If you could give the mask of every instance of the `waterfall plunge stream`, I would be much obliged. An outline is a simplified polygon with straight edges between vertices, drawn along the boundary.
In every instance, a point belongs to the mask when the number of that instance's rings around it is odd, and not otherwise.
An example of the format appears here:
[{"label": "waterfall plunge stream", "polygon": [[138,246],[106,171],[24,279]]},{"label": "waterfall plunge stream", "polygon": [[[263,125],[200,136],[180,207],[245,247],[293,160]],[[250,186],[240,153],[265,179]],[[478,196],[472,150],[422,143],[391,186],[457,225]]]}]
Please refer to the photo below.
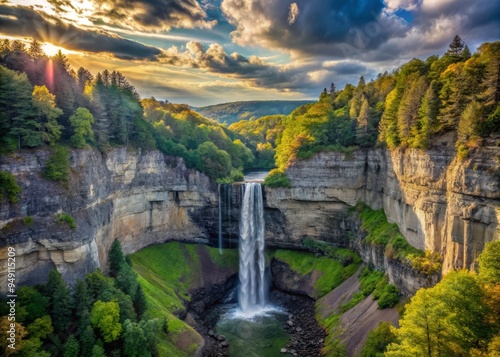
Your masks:
[{"label": "waterfall plunge stream", "polygon": [[[240,218],[239,225],[239,273],[238,304],[226,304],[225,310],[216,326],[217,333],[223,334],[229,343],[228,353],[230,357],[277,357],[281,356],[280,349],[289,340],[289,336],[282,326],[287,321],[287,314],[280,308],[266,302],[268,285],[266,281],[265,243],[264,238],[265,227],[264,218],[263,191],[260,182],[246,182],[241,188]],[[223,226],[223,205],[219,205],[219,248],[222,248]],[[219,202],[225,202],[221,199],[226,196],[219,191]]]},{"label": "waterfall plunge stream", "polygon": [[241,209],[240,228],[239,249],[239,275],[240,285],[238,293],[239,303],[241,311],[244,315],[252,314],[262,310],[266,306],[265,297],[266,293],[265,272],[264,239],[264,214],[262,192],[262,188],[260,183],[250,182],[241,187],[244,191]]}]

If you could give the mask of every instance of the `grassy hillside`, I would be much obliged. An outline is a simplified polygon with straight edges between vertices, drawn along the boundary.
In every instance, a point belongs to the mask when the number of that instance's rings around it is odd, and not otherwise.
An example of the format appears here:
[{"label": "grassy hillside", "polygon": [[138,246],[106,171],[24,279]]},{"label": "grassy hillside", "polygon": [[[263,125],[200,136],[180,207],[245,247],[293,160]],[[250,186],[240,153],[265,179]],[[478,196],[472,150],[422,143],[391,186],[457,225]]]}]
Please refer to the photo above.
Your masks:
[{"label": "grassy hillside", "polygon": [[299,106],[313,102],[311,101],[243,101],[241,102],[233,102],[197,108],[192,108],[197,112],[206,117],[229,125],[240,120],[248,120],[252,118],[257,118],[268,115],[279,114],[288,115]]},{"label": "grassy hillside", "polygon": [[212,263],[222,268],[230,268],[236,271],[238,260],[236,250],[225,250],[224,255],[220,256],[217,249],[204,246],[188,245],[174,242],[146,248],[130,256],[134,269],[139,275],[139,281],[147,298],[148,308],[144,315],[159,318],[167,318],[168,333],[162,332],[158,349],[161,356],[192,356],[202,343],[203,339],[195,330],[182,320],[177,317],[175,313],[185,309],[185,303],[190,300],[189,289],[199,280],[202,273],[202,267],[200,259],[201,250],[206,250]]}]

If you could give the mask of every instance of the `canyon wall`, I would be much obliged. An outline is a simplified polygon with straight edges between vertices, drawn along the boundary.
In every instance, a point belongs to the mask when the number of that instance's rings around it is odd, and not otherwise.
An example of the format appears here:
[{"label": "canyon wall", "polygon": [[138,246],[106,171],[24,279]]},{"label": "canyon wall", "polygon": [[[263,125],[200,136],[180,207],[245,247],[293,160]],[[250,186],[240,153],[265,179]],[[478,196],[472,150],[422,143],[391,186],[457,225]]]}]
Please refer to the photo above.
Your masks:
[{"label": "canyon wall", "polygon": [[[1,157],[0,170],[11,172],[22,189],[19,202],[14,204],[3,203],[0,207],[0,280],[5,282],[7,249],[13,246],[16,250],[17,284],[32,284],[45,281],[50,270],[55,266],[70,283],[97,268],[106,270],[107,252],[114,239],[121,241],[124,252],[131,253],[147,246],[173,240],[196,242],[206,242],[217,221],[217,192],[215,183],[202,173],[186,168],[182,158],[168,157],[157,151],[142,152],[118,148],[102,154],[96,150],[72,150],[71,155],[71,171],[67,185],[42,178],[42,172],[51,153],[47,150],[20,151],[8,156]],[[57,215],[64,212],[73,215],[77,228],[72,230],[67,223],[57,223]],[[23,223],[23,217],[33,217],[33,224]]]},{"label": "canyon wall", "polygon": [[[318,153],[308,160],[298,161],[286,171],[293,188],[265,188],[268,208],[282,212],[285,230],[274,233],[269,232],[269,238],[277,244],[281,241],[299,244],[305,238],[319,239],[354,248],[371,261],[370,255],[381,256],[373,252],[364,252],[353,237],[357,234],[359,225],[352,221],[348,208],[363,201],[374,209],[384,209],[390,222],[395,222],[410,244],[417,248],[437,251],[443,256],[443,273],[455,268],[475,268],[475,260],[487,241],[500,239],[500,168],[500,146],[488,146],[477,149],[472,149],[466,159],[457,159],[455,150],[445,147],[424,151],[412,149],[391,151],[383,149],[357,150],[351,154],[333,153]],[[383,261],[379,265],[387,265]]]},{"label": "canyon wall", "polygon": [[[308,160],[298,161],[287,170],[293,188],[265,188],[266,241],[268,246],[286,248],[303,248],[303,239],[317,239],[357,250],[366,261],[388,271],[392,282],[402,286],[409,295],[420,287],[433,283],[407,267],[388,262],[382,250],[363,244],[363,231],[348,209],[361,201],[376,209],[384,208],[389,220],[396,223],[409,242],[417,248],[438,251],[443,257],[443,272],[462,267],[475,268],[475,260],[487,241],[499,239],[500,199],[499,146],[489,146],[472,150],[466,160],[456,158],[455,150],[445,147],[424,151],[407,149],[392,152],[382,149],[358,150],[351,154],[333,153],[318,153]],[[115,239],[120,240],[126,253],[134,252],[144,247],[172,240],[218,244],[218,186],[203,173],[186,168],[183,159],[164,155],[157,151],[143,152],[118,148],[102,154],[96,150],[72,150],[71,155],[71,172],[67,185],[42,178],[42,172],[50,155],[49,150],[20,151],[0,158],[0,170],[11,172],[22,188],[19,203],[9,204],[4,200],[0,207],[0,279],[4,280],[8,246],[16,248],[18,284],[44,282],[50,269],[56,267],[70,282],[99,267],[105,270],[108,249]],[[223,247],[235,247],[238,239],[241,186],[233,185],[229,196],[222,193]],[[62,212],[72,214],[78,228],[72,229],[65,223],[57,223],[57,215]],[[22,221],[27,216],[33,217],[33,224]]]}]

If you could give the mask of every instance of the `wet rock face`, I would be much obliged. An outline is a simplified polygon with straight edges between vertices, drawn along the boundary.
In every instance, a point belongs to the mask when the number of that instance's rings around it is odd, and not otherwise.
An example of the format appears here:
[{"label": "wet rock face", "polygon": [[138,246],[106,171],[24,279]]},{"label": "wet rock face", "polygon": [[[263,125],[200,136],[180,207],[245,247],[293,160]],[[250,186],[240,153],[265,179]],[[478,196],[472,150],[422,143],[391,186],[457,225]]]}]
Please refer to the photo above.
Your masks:
[{"label": "wet rock face", "polygon": [[488,146],[472,150],[466,160],[457,159],[455,150],[448,148],[440,148],[424,151],[410,149],[391,152],[383,149],[360,150],[348,155],[337,153],[319,153],[310,159],[298,162],[287,170],[293,188],[266,188],[267,207],[280,211],[285,222],[285,229],[274,238],[299,245],[304,238],[322,239],[346,247],[352,245],[349,240],[357,231],[348,228],[349,208],[360,201],[366,203],[374,209],[384,209],[390,222],[395,222],[410,244],[418,248],[437,251],[444,257],[443,273],[455,268],[474,268],[476,259],[486,243],[500,238],[500,210],[499,147]]},{"label": "wet rock face", "polygon": [[[0,170],[11,172],[22,188],[20,201],[12,206],[4,202],[0,207],[0,260],[6,259],[8,246],[15,247],[17,255],[17,277],[20,284],[31,284],[45,281],[50,270],[55,266],[63,275],[70,282],[99,267],[106,271],[108,250],[115,239],[120,240],[125,253],[132,253],[146,246],[172,240],[202,242],[210,237],[210,228],[217,219],[217,207],[216,186],[205,174],[186,168],[182,158],[168,157],[157,151],[145,152],[129,151],[124,147],[102,154],[95,150],[75,150],[71,152],[71,173],[67,186],[44,179],[41,173],[50,154],[47,150],[23,151],[1,159]],[[57,223],[56,215],[62,212],[68,213],[75,218],[77,228],[71,230],[67,224]],[[35,222],[30,226],[23,225],[22,218],[32,216]],[[1,264],[0,279],[5,273],[6,264]]]}]

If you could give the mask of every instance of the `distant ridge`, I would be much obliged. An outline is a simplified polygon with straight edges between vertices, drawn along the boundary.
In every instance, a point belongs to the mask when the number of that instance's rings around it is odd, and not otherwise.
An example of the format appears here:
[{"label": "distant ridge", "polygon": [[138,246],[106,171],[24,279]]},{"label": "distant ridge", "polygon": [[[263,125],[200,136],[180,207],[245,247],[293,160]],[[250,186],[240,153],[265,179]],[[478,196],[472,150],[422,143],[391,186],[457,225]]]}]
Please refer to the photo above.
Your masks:
[{"label": "distant ridge", "polygon": [[194,106],[193,109],[205,117],[210,118],[229,125],[240,120],[248,120],[253,117],[257,118],[268,115],[279,114],[288,115],[299,106],[314,102],[310,100],[288,101],[278,100],[272,101],[242,101],[226,103],[196,108]]}]

